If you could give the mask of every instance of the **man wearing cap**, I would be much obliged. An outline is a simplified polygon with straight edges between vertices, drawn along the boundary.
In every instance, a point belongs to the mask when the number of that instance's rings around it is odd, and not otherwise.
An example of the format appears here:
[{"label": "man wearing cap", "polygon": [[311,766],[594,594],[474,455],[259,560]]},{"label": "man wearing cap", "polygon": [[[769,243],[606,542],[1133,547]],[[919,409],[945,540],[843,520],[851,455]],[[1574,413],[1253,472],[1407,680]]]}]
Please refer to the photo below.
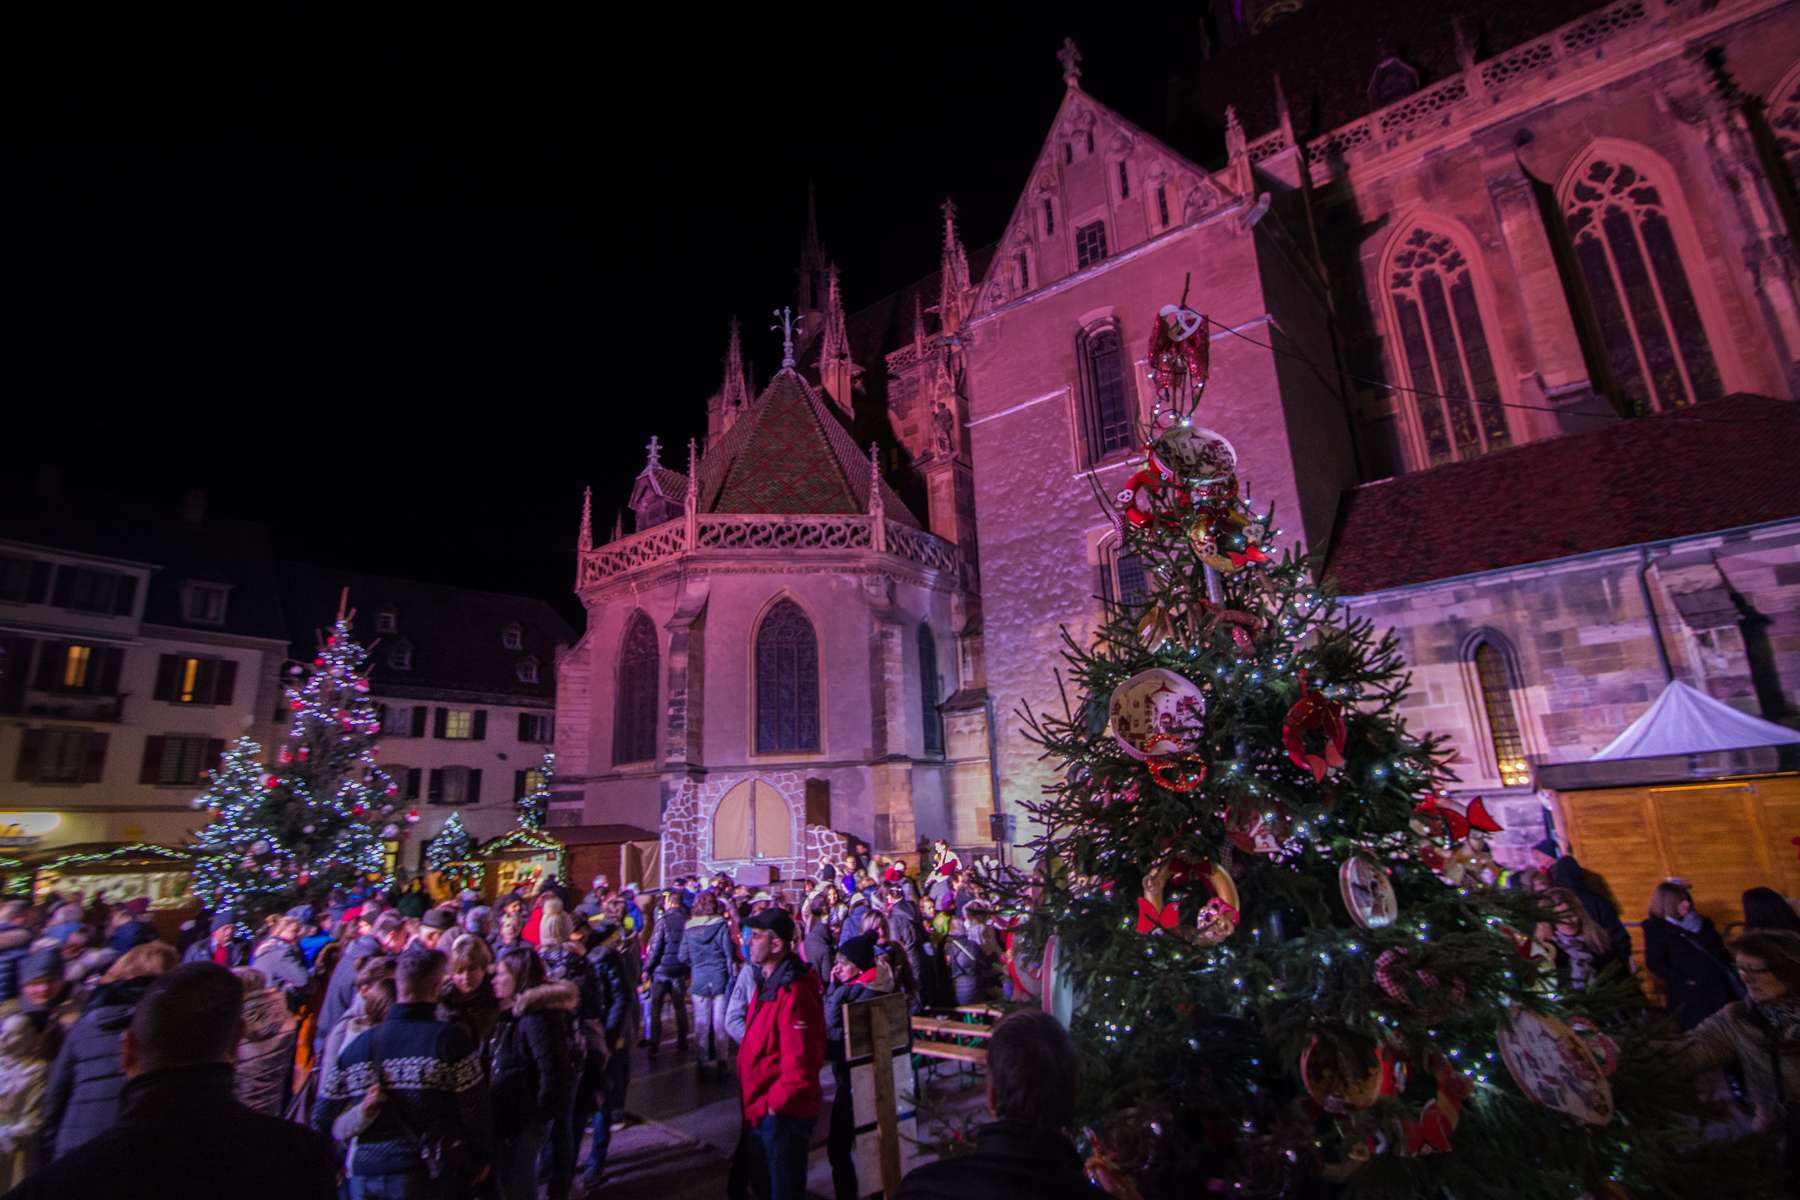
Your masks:
[{"label": "man wearing cap", "polygon": [[190,946],[183,958],[183,962],[211,962],[224,967],[233,968],[247,965],[249,956],[246,947],[236,939],[237,927],[235,915],[229,910],[222,910],[212,917],[209,937]]},{"label": "man wearing cap", "polygon": [[819,979],[793,953],[796,935],[793,919],[779,908],[770,908],[749,916],[751,965],[757,973],[755,990],[751,993],[739,1058],[739,1071],[745,1120],[761,1144],[769,1176],[769,1200],[804,1200],[807,1152],[813,1127],[823,1105],[819,1076],[825,1053],[825,1023]]},{"label": "man wearing cap", "polygon": [[441,906],[429,909],[420,919],[419,929],[408,944],[408,948],[419,947],[430,950],[443,949],[448,950],[448,946],[439,946],[445,934],[457,926],[456,918],[450,909]]}]

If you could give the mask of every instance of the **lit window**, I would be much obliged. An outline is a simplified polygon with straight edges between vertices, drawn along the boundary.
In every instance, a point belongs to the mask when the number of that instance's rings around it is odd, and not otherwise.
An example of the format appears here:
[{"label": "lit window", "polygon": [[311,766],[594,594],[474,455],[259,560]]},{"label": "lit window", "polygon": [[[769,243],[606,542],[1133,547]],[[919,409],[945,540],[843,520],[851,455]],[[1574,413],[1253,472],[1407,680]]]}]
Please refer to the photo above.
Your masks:
[{"label": "lit window", "polygon": [[448,710],[445,715],[445,723],[443,737],[447,739],[469,739],[473,737],[474,731],[473,712],[466,710]]},{"label": "lit window", "polygon": [[542,789],[545,782],[544,772],[539,768],[531,768],[523,772],[522,783],[522,796],[530,796]]},{"label": "lit window", "polygon": [[179,691],[179,702],[184,703],[192,703],[196,699],[198,678],[201,664],[198,658],[187,658],[182,663]]},{"label": "lit window", "polygon": [[1426,455],[1431,466],[1472,457],[1510,444],[1510,435],[1494,360],[1489,346],[1471,264],[1455,240],[1442,233],[1419,226],[1407,234],[1391,261],[1388,286],[1397,325],[1397,343]]},{"label": "lit window", "polygon": [[1112,453],[1130,448],[1135,442],[1132,415],[1127,398],[1120,334],[1116,326],[1108,324],[1082,333],[1078,341],[1080,399],[1088,462],[1097,462]]},{"label": "lit window", "polygon": [[184,586],[184,617],[188,623],[216,626],[222,625],[225,620],[229,590],[226,586],[189,581]]},{"label": "lit window", "polygon": [[1126,161],[1119,161],[1118,166],[1118,173],[1119,191],[1121,199],[1130,197],[1130,185],[1128,167]]},{"label": "lit window", "polygon": [[1473,653],[1484,709],[1495,757],[1496,772],[1505,787],[1525,787],[1531,784],[1531,771],[1525,756],[1520,727],[1512,697],[1511,673],[1504,655],[1493,643],[1482,642]]},{"label": "lit window", "polygon": [[1046,236],[1053,235],[1055,231],[1055,216],[1052,201],[1046,197],[1043,201],[1044,231]]},{"label": "lit window", "polygon": [[62,684],[66,690],[80,690],[86,688],[93,648],[84,645],[69,645],[66,650]]},{"label": "lit window", "polygon": [[413,646],[409,640],[402,638],[390,647],[387,658],[387,664],[391,669],[405,671],[412,669]]},{"label": "lit window", "polygon": [[1724,389],[1677,241],[1675,222],[1682,219],[1662,193],[1673,184],[1633,164],[1594,158],[1567,188],[1563,208],[1578,268],[1592,311],[1602,355],[1621,394],[1635,413],[1663,411],[1720,396]]},{"label": "lit window", "polygon": [[522,628],[517,622],[507,625],[502,632],[503,648],[510,650],[522,650]]},{"label": "lit window", "polygon": [[391,634],[397,632],[397,613],[390,609],[384,609],[378,613],[376,623],[376,633],[381,634]]},{"label": "lit window", "polygon": [[536,685],[539,681],[539,661],[534,657],[529,657],[518,662],[515,669],[517,677],[521,683]]},{"label": "lit window", "polygon": [[1156,190],[1156,198],[1160,225],[1167,227],[1170,223],[1170,215],[1167,197],[1166,186],[1159,184]]},{"label": "lit window", "polygon": [[1105,258],[1107,253],[1106,238],[1104,223],[1097,221],[1076,229],[1075,236],[1078,267],[1085,267]]}]

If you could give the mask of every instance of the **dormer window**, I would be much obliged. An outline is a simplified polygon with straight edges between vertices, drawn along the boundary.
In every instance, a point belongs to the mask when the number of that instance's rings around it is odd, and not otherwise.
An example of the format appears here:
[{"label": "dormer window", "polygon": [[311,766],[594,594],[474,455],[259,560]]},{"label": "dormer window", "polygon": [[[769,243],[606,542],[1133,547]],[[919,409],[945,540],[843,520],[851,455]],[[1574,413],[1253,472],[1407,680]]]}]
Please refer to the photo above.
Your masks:
[{"label": "dormer window", "polygon": [[225,620],[229,591],[228,585],[188,580],[182,585],[182,609],[186,623],[211,626],[222,626]]},{"label": "dormer window", "polygon": [[507,625],[502,631],[502,642],[505,649],[516,651],[522,649],[522,629],[519,623],[514,622]]},{"label": "dormer window", "polygon": [[387,664],[391,669],[399,671],[408,671],[412,670],[413,645],[408,639],[402,638],[390,645],[387,657]]},{"label": "dormer window", "polygon": [[521,683],[535,685],[539,683],[539,660],[534,657],[527,657],[516,664],[516,675]]},{"label": "dormer window", "polygon": [[391,609],[383,609],[378,614],[376,620],[376,633],[381,634],[392,634],[397,632],[397,613]]}]

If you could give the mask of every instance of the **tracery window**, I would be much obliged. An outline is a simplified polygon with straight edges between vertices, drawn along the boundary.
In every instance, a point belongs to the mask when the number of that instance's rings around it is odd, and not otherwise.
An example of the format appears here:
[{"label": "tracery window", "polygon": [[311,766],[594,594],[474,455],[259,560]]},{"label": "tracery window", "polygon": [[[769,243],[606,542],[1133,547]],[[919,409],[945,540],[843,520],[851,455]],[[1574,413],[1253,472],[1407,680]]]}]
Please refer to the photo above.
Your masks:
[{"label": "tracery window", "polygon": [[1499,381],[1469,259],[1453,237],[1421,225],[1407,233],[1389,260],[1387,284],[1396,326],[1396,344],[1425,453],[1430,466],[1470,458],[1510,444],[1511,439]]},{"label": "tracery window", "polygon": [[917,643],[921,683],[921,708],[924,754],[931,756],[941,756],[944,752],[944,737],[943,718],[939,708],[941,701],[941,688],[935,639],[928,625],[922,623],[919,627]]},{"label": "tracery window", "polygon": [[1621,394],[1634,412],[1661,411],[1720,396],[1724,389],[1678,245],[1667,189],[1675,182],[1633,163],[1596,155],[1565,186],[1562,206],[1576,261],[1592,311],[1601,353]]},{"label": "tracery window", "polygon": [[639,609],[627,622],[619,654],[615,698],[613,763],[618,764],[655,761],[658,728],[659,650],[655,627],[647,615]]},{"label": "tracery window", "polygon": [[1513,701],[1512,674],[1504,652],[1492,642],[1484,640],[1477,644],[1472,654],[1494,758],[1493,768],[1504,786],[1529,786],[1531,782],[1530,767],[1526,757],[1520,725]]},{"label": "tracery window", "polygon": [[1077,348],[1082,422],[1087,460],[1094,463],[1117,451],[1130,448],[1134,441],[1132,415],[1128,401],[1120,335],[1116,324],[1108,323],[1084,331],[1079,337]]},{"label": "tracery window", "polygon": [[817,638],[813,626],[797,603],[785,598],[770,609],[758,628],[755,643],[756,752],[760,753],[815,752],[820,748]]}]

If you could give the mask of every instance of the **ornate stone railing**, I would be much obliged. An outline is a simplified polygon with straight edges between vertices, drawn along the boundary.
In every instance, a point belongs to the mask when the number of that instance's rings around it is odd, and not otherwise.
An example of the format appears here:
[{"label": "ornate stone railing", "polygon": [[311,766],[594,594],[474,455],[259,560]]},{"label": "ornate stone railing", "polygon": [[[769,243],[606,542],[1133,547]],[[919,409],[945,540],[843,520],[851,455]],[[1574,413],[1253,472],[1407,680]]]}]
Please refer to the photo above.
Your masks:
[{"label": "ornate stone railing", "polygon": [[[1636,43],[1655,36],[1659,20],[1678,7],[1675,0],[1620,0],[1489,59],[1472,63],[1459,73],[1307,142],[1302,150],[1313,184],[1323,183],[1366,157],[1372,157],[1427,132],[1445,129],[1493,108],[1519,83],[1612,56]],[[1251,142],[1246,149],[1250,163],[1260,163],[1290,148],[1287,131],[1280,128]]]},{"label": "ornate stone railing", "polygon": [[696,515],[690,520],[681,518],[580,553],[577,588],[594,586],[620,575],[692,554],[775,552],[781,555],[862,551],[886,555],[935,571],[956,575],[960,561],[955,545],[935,536],[877,515]]}]

